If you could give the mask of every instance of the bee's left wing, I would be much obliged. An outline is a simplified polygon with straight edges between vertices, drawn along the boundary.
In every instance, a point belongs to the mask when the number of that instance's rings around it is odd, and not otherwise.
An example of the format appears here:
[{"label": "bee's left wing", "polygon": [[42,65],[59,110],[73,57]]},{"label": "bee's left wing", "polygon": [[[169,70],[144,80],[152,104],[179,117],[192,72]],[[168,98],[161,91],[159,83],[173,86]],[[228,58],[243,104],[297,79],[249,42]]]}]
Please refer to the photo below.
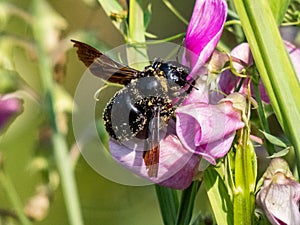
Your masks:
[{"label": "bee's left wing", "polygon": [[71,40],[74,43],[74,47],[78,48],[77,53],[79,58],[91,72],[93,74],[103,79],[113,83],[127,84],[133,79],[137,78],[141,72],[127,66],[121,64],[111,59],[107,56],[101,52],[89,45],[79,41]]}]

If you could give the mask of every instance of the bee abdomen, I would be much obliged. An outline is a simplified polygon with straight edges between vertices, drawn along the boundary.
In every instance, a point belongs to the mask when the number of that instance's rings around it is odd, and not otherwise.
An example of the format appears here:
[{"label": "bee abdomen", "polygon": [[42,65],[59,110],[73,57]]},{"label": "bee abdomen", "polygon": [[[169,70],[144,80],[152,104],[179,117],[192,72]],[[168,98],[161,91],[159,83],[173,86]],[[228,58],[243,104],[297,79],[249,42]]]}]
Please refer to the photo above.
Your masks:
[{"label": "bee abdomen", "polygon": [[[155,83],[156,78],[151,76],[151,79],[146,79],[149,85],[153,88],[152,92],[146,88],[144,88],[144,82],[141,82],[141,79],[135,80],[118,92],[115,95],[106,106],[103,116],[105,126],[107,131],[112,138],[119,141],[126,141],[136,137],[140,139],[148,139],[148,126],[151,119],[153,119],[158,112],[160,119],[165,125],[174,113],[174,110],[171,99],[166,95],[164,91],[161,91],[161,86]],[[150,94],[154,92],[154,96]]]}]

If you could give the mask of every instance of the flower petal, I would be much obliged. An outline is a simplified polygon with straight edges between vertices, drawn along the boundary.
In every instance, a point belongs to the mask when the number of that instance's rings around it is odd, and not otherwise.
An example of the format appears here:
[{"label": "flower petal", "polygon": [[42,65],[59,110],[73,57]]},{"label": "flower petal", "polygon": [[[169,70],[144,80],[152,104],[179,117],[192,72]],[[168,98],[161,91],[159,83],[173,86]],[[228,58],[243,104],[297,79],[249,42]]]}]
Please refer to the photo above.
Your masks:
[{"label": "flower petal", "polygon": [[241,120],[241,116],[239,111],[234,109],[231,102],[225,102],[218,105],[211,105],[203,103],[196,103],[187,105],[180,107],[176,110],[176,131],[178,136],[184,147],[191,151],[191,152],[202,156],[211,163],[215,164],[216,159],[224,156],[229,150],[236,130],[241,128],[245,125]]},{"label": "flower petal", "polygon": [[22,109],[22,104],[20,99],[14,97],[10,97],[10,95],[6,95],[4,96],[0,96],[0,130],[2,130],[8,123],[11,119],[20,113],[21,113]]},{"label": "flower petal", "polygon": [[143,151],[133,150],[122,145],[115,141],[111,139],[109,145],[111,153],[114,159],[119,163],[130,170],[138,175],[143,177],[155,183],[165,186],[177,189],[184,189],[188,187],[191,183],[195,173],[195,168],[199,161],[199,157],[184,148],[178,138],[174,133],[175,132],[174,128],[170,128],[168,132],[166,137],[160,142],[160,151],[159,160],[158,177],[149,177],[148,173],[143,157]]},{"label": "flower petal", "polygon": [[205,103],[209,103],[209,85],[207,85],[207,81],[205,80],[203,80],[201,79],[206,77],[202,76],[197,80],[197,83],[193,89],[184,100],[182,104],[182,105],[186,105],[191,104],[197,102]]},{"label": "flower petal", "polygon": [[291,60],[293,64],[294,68],[299,80],[300,80],[300,49],[297,48],[297,47],[290,43],[286,41],[284,42],[287,49],[289,53]]},{"label": "flower petal", "polygon": [[240,77],[235,76],[229,69],[221,73],[219,80],[219,89],[224,93],[228,95],[233,92],[235,88],[239,82],[240,81]]},{"label": "flower petal", "polygon": [[[233,61],[233,65],[235,69],[239,72],[247,66],[251,66],[253,63],[253,57],[251,52],[250,47],[248,43],[241,43],[232,50],[230,54],[233,57],[242,61],[242,64],[237,62]],[[243,64],[245,65],[242,65]]]},{"label": "flower petal", "polygon": [[[233,59],[233,64],[234,68],[237,72],[241,72],[244,68],[253,64],[253,57],[251,53],[249,44],[247,43],[242,43],[234,48],[231,52],[230,54]],[[241,78],[236,76],[228,69],[223,72],[220,77],[219,83],[219,87],[221,91],[228,95],[228,94],[233,93],[233,92],[235,88],[238,84],[240,82]],[[247,81],[244,81],[243,86],[241,87],[239,92],[247,94]],[[235,61],[241,60],[241,63]]]},{"label": "flower petal", "polygon": [[187,30],[185,42],[186,51],[183,60],[183,64],[193,69],[188,77],[193,77],[197,73],[201,70],[200,69],[205,63],[211,55],[217,44],[220,38],[224,24],[226,20],[227,10],[227,5],[225,0],[197,0],[195,4],[193,13]]},{"label": "flower petal", "polygon": [[202,145],[196,148],[195,152],[200,155],[210,163],[214,165],[216,164],[216,159],[221,158],[227,154],[230,149],[231,146],[234,138],[235,136],[235,132],[233,132],[225,136],[221,139],[214,142],[209,143],[205,145]]},{"label": "flower petal", "polygon": [[[234,48],[231,53],[231,56],[241,61],[245,64],[243,66],[241,63],[233,62],[234,67],[239,73],[244,67],[253,65],[253,57],[248,43],[242,43]],[[232,74],[230,70],[225,70],[221,75],[219,81],[219,86],[220,90],[226,94],[233,93],[234,89],[240,81],[242,79]],[[289,54],[299,80],[300,80],[300,50],[290,43],[285,40],[285,45]],[[261,99],[266,103],[270,103],[270,101],[265,88],[261,80],[260,79],[259,88]],[[242,86],[238,92],[247,94],[247,87],[248,79],[245,79]],[[254,93],[253,89],[253,85],[251,83],[251,93]]]},{"label": "flower petal", "polygon": [[293,177],[288,165],[287,162],[280,158],[274,158],[271,162],[267,170],[263,176],[263,185],[258,193],[256,197],[256,201],[259,207],[263,209],[270,222],[274,225],[289,224],[300,224],[300,214],[299,210],[300,192],[300,184],[296,182],[294,177]]}]

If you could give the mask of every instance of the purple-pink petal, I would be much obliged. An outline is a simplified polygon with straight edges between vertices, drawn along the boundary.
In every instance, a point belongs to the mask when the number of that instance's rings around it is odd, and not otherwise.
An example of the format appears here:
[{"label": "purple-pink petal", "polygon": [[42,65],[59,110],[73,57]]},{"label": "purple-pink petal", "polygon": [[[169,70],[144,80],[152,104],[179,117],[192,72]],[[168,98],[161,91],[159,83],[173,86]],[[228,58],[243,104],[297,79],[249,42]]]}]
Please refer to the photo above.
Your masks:
[{"label": "purple-pink petal", "polygon": [[0,131],[8,124],[11,119],[12,119],[22,111],[22,103],[20,99],[6,95],[7,96],[0,96]]},{"label": "purple-pink petal", "polygon": [[292,174],[286,161],[280,158],[274,158],[271,162],[268,168],[263,176],[263,184],[258,193],[256,197],[256,202],[259,207],[264,210],[265,214],[269,220],[272,225],[293,224],[300,224],[300,214],[299,210],[300,192],[300,185],[295,179]]},{"label": "purple-pink petal", "polygon": [[294,68],[299,80],[300,80],[300,49],[297,48],[297,47],[290,43],[286,41],[284,42],[288,52],[289,52],[290,57],[293,64]]},{"label": "purple-pink petal", "polygon": [[199,161],[199,157],[186,149],[182,145],[175,133],[172,122],[171,122],[169,126],[167,135],[160,143],[160,149],[158,173],[158,177],[149,177],[148,173],[143,157],[143,151],[133,150],[122,145],[114,140],[110,140],[109,145],[111,154],[116,161],[122,165],[138,175],[143,177],[155,183],[165,186],[177,189],[184,189],[188,187],[192,181],[195,173],[195,169]]},{"label": "purple-pink petal", "polygon": [[217,105],[211,105],[203,103],[196,103],[179,107],[176,112],[176,131],[178,136],[184,147],[193,153],[200,155],[212,164],[216,164],[216,159],[224,156],[229,150],[232,143],[235,131],[243,127],[245,125],[241,120],[240,112],[232,107],[232,103],[228,102]]},{"label": "purple-pink petal", "polygon": [[[300,222],[299,202],[300,196],[300,185],[294,181],[290,181],[290,183],[294,183],[294,185],[277,184],[271,183],[268,188],[263,187],[259,193],[257,197],[258,204],[264,209],[265,213],[268,218],[270,223],[274,225],[289,224],[299,224]],[[297,185],[299,190],[295,190]]]},{"label": "purple-pink petal", "polygon": [[227,70],[226,70],[220,75],[219,82],[219,88],[224,94],[228,95],[233,92],[235,88],[238,84],[240,81],[240,77],[235,76],[229,69]]},{"label": "purple-pink petal", "polygon": [[[251,53],[250,48],[248,43],[242,43],[234,48],[230,54],[233,59],[233,65],[235,70],[240,73],[244,68],[253,64],[253,57]],[[233,92],[235,88],[239,83],[241,81],[241,77],[239,77],[235,76],[229,69],[223,72],[220,77],[219,83],[219,87],[222,92],[228,95]],[[247,79],[243,84],[238,92],[242,93],[247,94]],[[238,59],[241,62],[237,62]]]},{"label": "purple-pink petal", "polygon": [[233,65],[235,69],[239,72],[242,72],[240,71],[246,67],[244,66],[251,66],[253,63],[253,57],[251,52],[250,47],[248,43],[242,43],[236,47],[232,50],[230,55],[235,58],[241,60],[241,63],[237,62],[233,59]]},{"label": "purple-pink petal", "polygon": [[217,44],[221,36],[224,24],[226,20],[227,12],[227,4],[225,0],[197,0],[195,4],[194,10],[187,30],[185,42],[185,46],[187,50],[183,58],[183,64],[192,68],[190,76],[192,77],[199,72],[201,68],[205,63],[211,55]]},{"label": "purple-pink petal", "polygon": [[192,103],[198,102],[205,103],[209,103],[209,86],[207,85],[207,81],[201,81],[200,79],[202,78],[199,78],[199,80],[195,86],[191,92],[185,99],[182,104],[183,105],[194,104]]},{"label": "purple-pink petal", "polygon": [[[241,63],[237,62],[233,62],[234,67],[237,72],[241,72],[244,68],[253,65],[253,57],[248,43],[242,43],[234,48],[231,53],[231,56],[234,57],[233,61],[236,59],[241,60]],[[222,92],[226,94],[233,93],[234,89],[239,83],[241,81],[241,77],[236,76],[229,70],[225,70],[221,75],[219,81],[219,87]],[[289,54],[299,80],[300,80],[300,50],[290,43],[286,41],[284,43]],[[260,80],[259,87],[261,98],[265,103],[269,103],[270,101],[265,88],[263,84],[262,80]],[[247,85],[250,78],[245,78],[239,92],[246,94],[247,92]],[[251,83],[251,92],[254,93],[253,89],[253,85]]]}]

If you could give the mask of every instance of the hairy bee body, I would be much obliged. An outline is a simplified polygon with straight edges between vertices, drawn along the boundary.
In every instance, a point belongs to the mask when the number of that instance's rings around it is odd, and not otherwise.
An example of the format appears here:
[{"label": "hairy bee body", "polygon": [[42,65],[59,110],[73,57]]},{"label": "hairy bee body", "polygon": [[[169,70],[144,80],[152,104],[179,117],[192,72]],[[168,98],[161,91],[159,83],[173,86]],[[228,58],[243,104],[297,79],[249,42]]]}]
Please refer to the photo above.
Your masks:
[{"label": "hairy bee body", "polygon": [[160,131],[162,127],[166,127],[169,121],[173,117],[176,108],[193,87],[194,81],[191,84],[187,79],[189,72],[187,68],[173,61],[165,62],[159,59],[154,60],[152,64],[148,66],[142,71],[137,70],[121,64],[111,59],[94,48],[84,43],[73,40],[74,46],[78,48],[77,53],[79,58],[89,69],[93,74],[110,82],[121,84],[125,86],[115,94],[108,103],[104,110],[103,117],[105,127],[110,137],[117,141],[121,144],[125,141],[132,140],[136,138],[144,140],[144,151],[143,158],[148,170],[149,177],[156,177],[158,172],[159,156],[159,143],[161,138]]},{"label": "hairy bee body", "polygon": [[[149,138],[146,130],[151,119],[155,117],[157,112],[159,111],[159,116],[163,123],[167,123],[170,118],[174,113],[174,108],[172,105],[172,101],[163,89],[165,89],[160,85],[160,81],[155,77],[146,77],[144,78],[136,79],[115,94],[115,96],[110,100],[105,109],[103,115],[104,124],[109,135],[116,140],[121,141],[126,141],[131,139],[136,136],[141,139]],[[143,89],[145,85],[147,88]]]}]

